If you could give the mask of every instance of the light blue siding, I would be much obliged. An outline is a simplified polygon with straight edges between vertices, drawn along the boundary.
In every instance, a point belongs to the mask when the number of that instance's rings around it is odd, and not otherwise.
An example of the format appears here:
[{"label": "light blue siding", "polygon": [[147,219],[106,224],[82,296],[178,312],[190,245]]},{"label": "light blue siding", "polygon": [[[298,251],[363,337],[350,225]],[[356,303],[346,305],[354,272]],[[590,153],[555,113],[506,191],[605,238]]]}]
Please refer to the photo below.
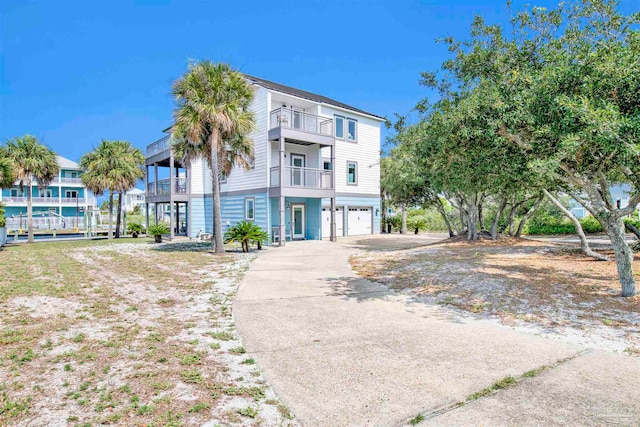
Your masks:
[{"label": "light blue siding", "polygon": [[[290,206],[285,209],[285,224],[287,240],[291,235],[291,204],[300,203],[305,205],[305,239],[310,240],[320,240],[322,235],[321,229],[322,199],[314,198],[305,198],[285,197],[285,206]],[[270,202],[271,222],[270,220],[271,227],[277,227],[279,224],[279,198],[271,198]]]},{"label": "light blue siding", "polygon": [[261,227],[261,228],[269,233],[268,222],[267,192],[243,195],[225,196],[221,197],[222,228],[224,233],[230,227],[245,219],[245,200],[252,197],[255,201],[254,223]]},{"label": "light blue siding", "polygon": [[205,198],[197,197],[192,197],[190,202],[191,206],[191,218],[190,237],[195,238],[199,231],[207,232],[212,233],[211,227],[207,229],[206,225],[205,216]]}]

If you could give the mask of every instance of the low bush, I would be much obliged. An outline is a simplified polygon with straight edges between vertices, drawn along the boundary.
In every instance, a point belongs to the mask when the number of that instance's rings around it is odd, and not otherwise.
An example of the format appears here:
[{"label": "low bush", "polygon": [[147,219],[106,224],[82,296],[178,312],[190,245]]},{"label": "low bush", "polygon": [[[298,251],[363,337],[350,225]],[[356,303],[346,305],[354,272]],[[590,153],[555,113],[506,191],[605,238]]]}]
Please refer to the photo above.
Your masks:
[{"label": "low bush", "polygon": [[143,225],[139,223],[129,223],[127,227],[128,231],[134,238],[141,234],[145,232],[145,229]]},{"label": "low bush", "polygon": [[[540,216],[531,219],[525,229],[526,234],[531,235],[548,235],[571,234],[575,234],[576,232],[575,227],[571,221],[567,219],[559,219],[555,217],[547,216]],[[603,228],[597,219],[591,216],[589,216],[580,220],[584,232],[588,234],[599,233],[603,232]]]},{"label": "low bush", "polygon": [[243,220],[228,229],[224,236],[224,243],[227,244],[236,242],[241,243],[243,252],[249,252],[249,242],[257,243],[259,250],[263,242],[267,242],[269,239],[268,233],[263,230],[257,225],[249,221],[245,221]]},{"label": "low bush", "polygon": [[153,236],[156,242],[158,243],[162,242],[162,235],[164,234],[168,234],[170,231],[169,226],[165,223],[157,223],[159,224],[151,225],[148,230],[148,235]]},{"label": "low bush", "polygon": [[0,205],[0,228],[5,227],[6,225],[6,221],[4,205],[1,202]]}]

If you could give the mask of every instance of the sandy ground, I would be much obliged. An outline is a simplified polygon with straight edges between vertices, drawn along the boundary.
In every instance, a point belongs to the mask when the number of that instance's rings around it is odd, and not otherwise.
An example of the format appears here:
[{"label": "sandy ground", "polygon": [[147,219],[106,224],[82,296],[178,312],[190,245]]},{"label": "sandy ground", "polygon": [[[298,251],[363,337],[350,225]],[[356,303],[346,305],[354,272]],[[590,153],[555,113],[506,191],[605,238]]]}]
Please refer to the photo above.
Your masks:
[{"label": "sandy ground", "polygon": [[129,240],[130,243],[114,242],[45,243],[8,247],[0,252],[0,265],[8,266],[0,281],[1,324],[0,359],[0,425],[49,426],[80,426],[102,424],[136,426],[159,425],[171,426],[186,425],[298,425],[288,409],[279,402],[251,358],[247,357],[234,325],[231,305],[240,279],[256,254],[235,253],[219,256],[208,253],[206,245],[185,243],[169,243],[157,245]]},{"label": "sandy ground", "polygon": [[[418,300],[456,308],[465,315],[491,319],[515,329],[593,348],[640,357],[640,297],[621,298],[614,261],[602,262],[584,256],[568,243],[510,239],[478,244],[463,242],[440,243],[419,238],[395,235],[353,243],[364,251],[350,259],[353,268],[366,278],[382,283],[395,290],[410,294]],[[634,264],[635,271],[640,271],[640,257],[636,256]],[[613,254],[604,247],[599,250],[613,258]]]}]

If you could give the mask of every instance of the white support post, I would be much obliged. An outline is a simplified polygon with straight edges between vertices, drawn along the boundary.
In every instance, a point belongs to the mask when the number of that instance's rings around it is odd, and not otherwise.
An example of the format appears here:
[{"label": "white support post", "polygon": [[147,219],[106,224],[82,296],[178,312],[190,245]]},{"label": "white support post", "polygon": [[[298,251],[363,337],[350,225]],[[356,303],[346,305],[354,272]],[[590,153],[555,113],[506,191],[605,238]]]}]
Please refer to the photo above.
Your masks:
[{"label": "white support post", "polygon": [[[170,239],[173,240],[175,236],[175,230],[174,208],[175,208],[174,203],[173,197],[178,180],[173,177],[175,166],[174,158],[171,152],[169,161],[170,165],[169,181],[170,217]],[[177,174],[177,168],[176,171]]]},{"label": "white support post", "polygon": [[330,218],[330,241],[334,242],[338,241],[337,240],[336,232],[337,234],[336,221],[335,190],[335,145],[330,146],[331,168],[331,177],[332,189],[334,193],[334,197],[331,197],[330,202],[330,207],[331,211]]},{"label": "white support post", "polygon": [[285,205],[285,197],[283,193],[285,178],[285,141],[283,137],[280,137],[279,144],[279,164],[280,186],[279,209],[279,246],[285,246],[286,242]]}]

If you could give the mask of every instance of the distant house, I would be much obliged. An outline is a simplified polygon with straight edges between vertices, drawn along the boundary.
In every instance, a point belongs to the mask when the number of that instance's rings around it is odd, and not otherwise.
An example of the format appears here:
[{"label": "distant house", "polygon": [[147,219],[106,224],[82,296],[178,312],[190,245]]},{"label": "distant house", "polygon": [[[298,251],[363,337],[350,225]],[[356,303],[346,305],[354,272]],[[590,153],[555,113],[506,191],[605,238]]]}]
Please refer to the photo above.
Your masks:
[{"label": "distant house", "polygon": [[[60,170],[57,177],[45,189],[39,189],[35,181],[32,186],[33,223],[35,228],[47,229],[68,228],[84,228],[85,215],[89,218],[88,212],[96,210],[96,197],[83,185],[80,177],[82,173],[78,164],[61,156],[57,156],[58,163]],[[0,195],[0,202],[4,204],[5,208],[8,228],[13,230],[26,228],[27,202],[27,189],[21,189],[17,183],[12,188],[3,189]]]},{"label": "distant house", "polygon": [[[273,241],[329,238],[332,234],[331,223],[335,224],[333,236],[362,235],[380,232],[380,127],[384,118],[320,95],[250,76],[245,77],[255,86],[255,96],[251,107],[256,119],[256,129],[251,136],[254,142],[255,160],[253,167],[247,171],[236,166],[221,182],[221,210],[223,231],[242,220],[252,221],[268,232]],[[184,165],[171,154],[169,134],[148,146],[146,150],[146,203],[155,207],[149,218],[160,218],[163,204],[170,205],[172,233],[183,232],[194,238],[200,231],[211,233],[213,204],[210,171],[204,159]]]},{"label": "distant house", "polygon": [[[610,191],[612,198],[614,202],[618,208],[623,208],[628,206],[630,198],[629,194],[631,190],[631,184],[617,184],[610,187]],[[569,206],[573,215],[580,219],[584,218],[590,214],[585,208],[576,201],[570,198]],[[635,207],[638,209],[638,206]]]},{"label": "distant house", "polygon": [[145,208],[145,191],[137,188],[133,188],[125,193],[123,200],[123,209],[125,212],[129,212],[133,211],[136,207],[139,207],[141,212],[143,212]]}]

